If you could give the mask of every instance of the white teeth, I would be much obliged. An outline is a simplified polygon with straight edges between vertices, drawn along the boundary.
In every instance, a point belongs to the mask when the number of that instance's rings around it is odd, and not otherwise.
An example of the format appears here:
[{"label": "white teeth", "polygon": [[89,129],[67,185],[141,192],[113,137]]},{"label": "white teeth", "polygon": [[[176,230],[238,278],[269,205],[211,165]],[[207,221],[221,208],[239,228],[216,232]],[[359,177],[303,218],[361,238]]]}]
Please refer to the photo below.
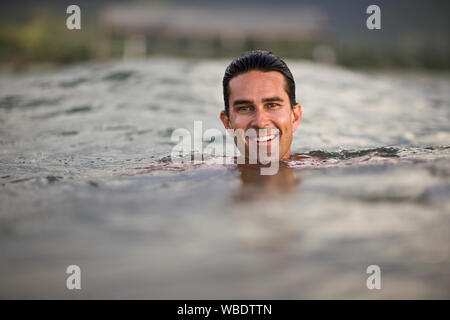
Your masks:
[{"label": "white teeth", "polygon": [[274,133],[273,135],[260,137],[256,138],[256,141],[259,142],[265,142],[271,140],[275,138],[275,137]]}]

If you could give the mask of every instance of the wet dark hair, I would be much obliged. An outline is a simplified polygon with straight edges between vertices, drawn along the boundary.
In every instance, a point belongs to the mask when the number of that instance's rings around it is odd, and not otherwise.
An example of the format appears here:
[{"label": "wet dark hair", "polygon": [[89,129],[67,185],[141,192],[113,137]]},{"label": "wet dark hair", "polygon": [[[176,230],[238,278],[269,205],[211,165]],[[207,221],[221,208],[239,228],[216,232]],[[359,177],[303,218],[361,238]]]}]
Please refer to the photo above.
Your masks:
[{"label": "wet dark hair", "polygon": [[244,53],[244,54],[232,61],[226,70],[223,79],[223,91],[225,107],[225,112],[228,117],[229,113],[229,83],[232,78],[244,73],[255,70],[264,72],[277,71],[283,75],[286,83],[285,90],[287,93],[292,107],[296,105],[295,92],[295,81],[286,63],[279,57],[269,51],[256,50]]}]

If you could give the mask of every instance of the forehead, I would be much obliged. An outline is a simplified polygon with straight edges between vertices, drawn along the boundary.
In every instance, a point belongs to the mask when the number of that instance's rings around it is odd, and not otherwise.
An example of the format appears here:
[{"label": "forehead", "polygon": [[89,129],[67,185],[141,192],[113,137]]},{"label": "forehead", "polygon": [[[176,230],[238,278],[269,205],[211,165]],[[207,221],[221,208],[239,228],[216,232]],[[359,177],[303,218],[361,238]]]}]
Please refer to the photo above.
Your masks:
[{"label": "forehead", "polygon": [[267,72],[255,71],[250,71],[232,78],[229,84],[230,100],[242,99],[257,100],[267,97],[273,97],[277,96],[281,98],[287,98],[287,94],[285,90],[285,81],[284,77],[280,72],[274,71]]}]

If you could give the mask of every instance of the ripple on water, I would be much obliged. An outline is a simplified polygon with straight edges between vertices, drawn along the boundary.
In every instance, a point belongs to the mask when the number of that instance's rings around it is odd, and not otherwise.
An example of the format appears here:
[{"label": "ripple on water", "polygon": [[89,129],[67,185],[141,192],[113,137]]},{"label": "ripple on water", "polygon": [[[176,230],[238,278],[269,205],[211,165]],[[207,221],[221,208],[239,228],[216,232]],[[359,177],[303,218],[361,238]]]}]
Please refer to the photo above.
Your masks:
[{"label": "ripple on water", "polygon": [[62,100],[62,98],[46,98],[32,99],[28,101],[22,96],[18,95],[9,95],[0,99],[0,109],[10,110],[14,108],[31,108],[43,106],[54,106],[59,104]]},{"label": "ripple on water", "polygon": [[82,106],[77,106],[70,109],[65,112],[66,114],[70,114],[79,113],[88,112],[92,110],[92,107],[89,105],[80,105]]},{"label": "ripple on water", "polygon": [[308,155],[321,158],[338,159],[350,159],[359,157],[371,154],[382,157],[398,157],[399,149],[394,147],[381,147],[377,148],[374,148],[358,150],[342,150],[338,152],[330,152],[322,150],[317,150],[311,151],[307,153]]},{"label": "ripple on water", "polygon": [[103,78],[103,80],[110,81],[117,81],[117,82],[129,80],[128,79],[137,73],[133,71],[119,71],[117,72],[113,72],[107,75]]},{"label": "ripple on water", "polygon": [[65,131],[63,132],[62,132],[58,135],[65,136],[74,136],[78,134],[78,131]]},{"label": "ripple on water", "polygon": [[90,80],[86,77],[79,77],[81,78],[73,79],[74,80],[61,81],[59,84],[60,87],[65,88],[72,88],[76,87],[81,84],[88,82]]}]

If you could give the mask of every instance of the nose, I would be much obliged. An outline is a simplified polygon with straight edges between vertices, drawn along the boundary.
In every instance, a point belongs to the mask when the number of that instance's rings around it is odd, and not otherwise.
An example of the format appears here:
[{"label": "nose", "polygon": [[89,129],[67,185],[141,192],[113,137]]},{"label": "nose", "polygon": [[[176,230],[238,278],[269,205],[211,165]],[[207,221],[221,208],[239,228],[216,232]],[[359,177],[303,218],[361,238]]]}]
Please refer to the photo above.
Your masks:
[{"label": "nose", "polygon": [[255,128],[260,129],[267,128],[270,122],[268,117],[265,111],[263,110],[257,110],[257,112],[256,112],[253,120],[252,121],[252,127]]}]

